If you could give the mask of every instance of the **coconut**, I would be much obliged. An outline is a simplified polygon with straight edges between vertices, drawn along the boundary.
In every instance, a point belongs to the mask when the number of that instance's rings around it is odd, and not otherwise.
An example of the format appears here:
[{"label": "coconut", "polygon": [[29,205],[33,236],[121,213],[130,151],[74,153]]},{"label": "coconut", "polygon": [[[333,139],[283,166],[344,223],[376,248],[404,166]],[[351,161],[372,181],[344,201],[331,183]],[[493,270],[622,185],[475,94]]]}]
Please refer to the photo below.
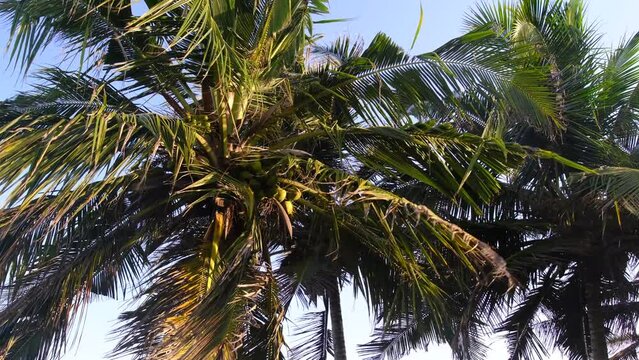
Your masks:
[{"label": "coconut", "polygon": [[249,186],[255,190],[260,189],[261,189],[262,185],[261,183],[258,179],[254,178],[251,178],[249,182]]},{"label": "coconut", "polygon": [[279,180],[277,176],[272,174],[269,174],[265,179],[265,184],[268,186],[273,186],[277,185]]},{"label": "coconut", "polygon": [[298,189],[293,190],[295,191],[289,191],[287,195],[287,200],[294,201],[296,201],[300,199],[302,195],[302,192]]},{"label": "coconut", "polygon": [[276,196],[277,201],[281,202],[287,199],[287,191],[283,189],[278,187],[277,189]]},{"label": "coconut", "polygon": [[239,173],[239,178],[243,180],[249,180],[253,178],[254,176],[251,172],[244,170]]},{"label": "coconut", "polygon": [[294,206],[292,202],[290,201],[285,201],[284,204],[285,209],[287,213],[287,214],[292,215],[294,211]]},{"label": "coconut", "polygon": [[263,171],[262,164],[259,160],[258,161],[254,161],[249,164],[249,170],[254,174],[258,174],[262,172]]},{"label": "coconut", "polygon": [[278,191],[278,187],[276,186],[265,186],[264,189],[264,195],[268,197],[272,197],[277,195]]}]

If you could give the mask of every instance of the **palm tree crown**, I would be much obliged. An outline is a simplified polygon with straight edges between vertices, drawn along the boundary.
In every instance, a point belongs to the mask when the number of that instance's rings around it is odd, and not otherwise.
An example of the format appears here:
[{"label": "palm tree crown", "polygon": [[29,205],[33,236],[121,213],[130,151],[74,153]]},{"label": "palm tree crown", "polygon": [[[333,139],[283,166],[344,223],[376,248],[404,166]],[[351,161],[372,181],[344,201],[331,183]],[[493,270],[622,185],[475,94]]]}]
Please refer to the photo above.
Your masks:
[{"label": "palm tree crown", "polygon": [[[468,54],[468,43],[487,40],[486,31],[453,41],[435,52],[411,57],[381,33],[367,47],[344,39],[323,47],[314,42],[312,17],[327,13],[326,0],[146,0],[147,11],[135,15],[128,0],[66,0],[55,3],[45,0],[1,0],[0,11],[12,24],[13,60],[27,70],[38,53],[55,39],[79,57],[82,70],[70,72],[55,68],[41,70],[32,90],[0,103],[0,182],[8,199],[0,215],[0,267],[4,304],[0,314],[1,348],[6,358],[17,359],[45,359],[57,356],[65,347],[68,331],[88,303],[99,296],[119,297],[132,288],[137,298],[135,309],[122,314],[121,340],[115,354],[131,354],[140,359],[191,359],[222,358],[271,359],[285,357],[282,325],[294,296],[312,303],[325,302],[325,311],[306,315],[314,341],[291,351],[293,358],[324,358],[332,350],[338,360],[345,358],[337,292],[348,279],[382,319],[409,312],[417,300],[428,305],[435,324],[444,323],[447,307],[441,282],[460,285],[480,274],[512,279],[502,258],[484,243],[419,203],[398,195],[387,184],[423,184],[446,197],[453,197],[477,209],[500,189],[497,178],[531,154],[543,157],[549,154],[486,137],[458,133],[445,121],[463,111],[455,100],[463,89],[473,88],[482,96],[500,90],[516,96],[503,100],[529,107],[546,94],[534,86],[513,83],[502,54]],[[439,123],[414,123],[416,118],[432,114],[449,114]],[[326,324],[329,309],[333,324],[332,337]]]},{"label": "palm tree crown", "polygon": [[[637,287],[627,271],[636,260],[637,218],[620,206],[615,207],[610,195],[628,193],[628,187],[614,186],[610,177],[623,172],[609,168],[597,174],[545,161],[526,161],[517,172],[504,180],[500,196],[477,216],[469,209],[446,205],[439,209],[448,208],[448,219],[457,219],[468,230],[491,242],[506,259],[510,269],[526,285],[513,296],[502,298],[502,307],[492,292],[478,292],[468,305],[480,319],[489,319],[499,330],[507,332],[512,359],[537,359],[547,354],[547,349],[558,348],[571,359],[608,359],[607,340],[619,335],[635,334]],[[585,21],[585,7],[582,1],[521,0],[515,3],[479,6],[466,20],[471,29],[491,28],[504,42],[504,46],[518,49],[521,56],[513,59],[513,71],[535,69],[546,74],[546,85],[553,94],[556,112],[554,117],[543,123],[532,121],[529,113],[502,110],[490,106],[476,107],[476,117],[488,121],[465,127],[473,131],[502,133],[504,140],[549,150],[589,168],[637,166],[633,152],[637,144],[637,90],[639,86],[639,36],[634,36],[612,51],[602,49],[599,44],[599,33]],[[617,203],[633,210],[632,197]],[[500,313],[503,322],[495,321]]]}]

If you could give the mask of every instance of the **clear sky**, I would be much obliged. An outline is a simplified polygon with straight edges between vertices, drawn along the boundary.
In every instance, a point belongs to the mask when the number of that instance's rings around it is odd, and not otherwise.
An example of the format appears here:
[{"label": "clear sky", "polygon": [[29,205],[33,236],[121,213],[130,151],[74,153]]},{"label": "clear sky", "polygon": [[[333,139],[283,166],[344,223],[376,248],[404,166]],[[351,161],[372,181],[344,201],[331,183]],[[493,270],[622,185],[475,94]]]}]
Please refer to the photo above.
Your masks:
[{"label": "clear sky", "polygon": [[[379,30],[386,33],[407,49],[410,45],[419,19],[420,0],[333,0],[331,7],[333,18],[351,18],[349,22],[320,26],[316,30],[326,34],[326,40],[342,35],[357,36],[369,41]],[[425,12],[423,29],[412,53],[419,53],[432,50],[446,41],[461,34],[464,14],[476,2],[473,0],[421,0]],[[112,300],[103,300],[92,305],[82,329],[79,347],[72,349],[63,360],[95,360],[108,359],[105,355],[114,344],[106,341],[108,332],[113,328],[117,315],[123,304]],[[639,23],[636,19],[639,9],[639,0],[590,0],[588,11],[590,20],[596,22],[604,36],[604,46],[616,45],[623,36],[630,36],[639,30]],[[343,295],[344,320],[350,359],[357,359],[356,345],[367,341],[371,325],[367,315],[365,305],[353,299],[348,289]],[[9,97],[26,86],[25,80],[8,66],[8,57],[5,50],[0,56],[0,78],[0,99]],[[417,353],[405,358],[410,360],[425,359],[443,360],[451,358],[449,350],[445,346],[431,347],[429,353]],[[57,65],[65,54],[63,48],[56,48],[48,51],[37,59],[36,66]],[[488,359],[508,359],[503,343],[495,339]],[[6,43],[8,38],[8,30],[6,25],[0,25],[0,46]],[[557,353],[551,359],[562,359]]]}]

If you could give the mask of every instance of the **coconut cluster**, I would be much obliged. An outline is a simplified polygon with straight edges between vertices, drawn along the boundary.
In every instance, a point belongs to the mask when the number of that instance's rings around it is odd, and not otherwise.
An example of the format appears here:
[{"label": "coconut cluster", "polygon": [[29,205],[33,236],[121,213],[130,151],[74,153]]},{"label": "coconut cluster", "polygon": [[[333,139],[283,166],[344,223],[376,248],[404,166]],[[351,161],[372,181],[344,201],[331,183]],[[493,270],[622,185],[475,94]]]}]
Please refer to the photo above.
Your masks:
[{"label": "coconut cluster", "polygon": [[264,198],[273,198],[282,204],[286,211],[290,216],[294,211],[293,202],[299,200],[303,193],[298,189],[285,189],[280,186],[278,177],[272,165],[267,172],[262,161],[256,160],[249,163],[234,168],[232,172],[234,176],[238,179],[246,182],[254,193],[256,199],[260,200]]}]

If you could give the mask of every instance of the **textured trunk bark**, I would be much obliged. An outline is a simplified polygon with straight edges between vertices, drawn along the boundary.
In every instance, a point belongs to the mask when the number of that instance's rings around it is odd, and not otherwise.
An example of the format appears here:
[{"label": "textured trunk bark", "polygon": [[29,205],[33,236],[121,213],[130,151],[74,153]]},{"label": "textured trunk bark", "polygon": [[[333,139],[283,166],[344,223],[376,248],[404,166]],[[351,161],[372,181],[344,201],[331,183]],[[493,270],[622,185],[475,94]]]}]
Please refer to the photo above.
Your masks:
[{"label": "textured trunk bark", "polygon": [[587,309],[587,315],[589,331],[590,345],[590,360],[608,360],[608,352],[606,338],[606,333],[603,314],[601,304],[600,284],[601,280],[599,271],[596,270],[596,266],[588,268],[586,276],[584,290]]},{"label": "textured trunk bark", "polygon": [[334,360],[347,360],[346,351],[345,340],[340,298],[339,287],[337,277],[334,280],[333,288],[328,290],[329,307],[329,311],[331,319],[331,329],[333,342]]}]

